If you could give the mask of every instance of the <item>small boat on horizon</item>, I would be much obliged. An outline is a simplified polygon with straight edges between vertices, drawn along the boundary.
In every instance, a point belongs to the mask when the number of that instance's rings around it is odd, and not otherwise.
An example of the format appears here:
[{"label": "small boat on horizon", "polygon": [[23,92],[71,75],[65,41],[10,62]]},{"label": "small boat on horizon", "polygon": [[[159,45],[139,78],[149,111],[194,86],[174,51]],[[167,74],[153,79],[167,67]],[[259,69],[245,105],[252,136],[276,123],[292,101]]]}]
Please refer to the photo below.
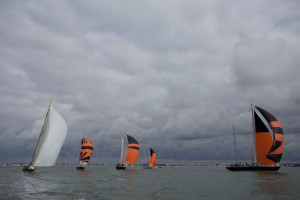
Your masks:
[{"label": "small boat on horizon", "polygon": [[75,168],[78,170],[83,170],[84,168],[90,160],[93,152],[93,147],[94,147],[91,141],[85,138],[83,138],[81,142],[81,146],[80,159],[79,157],[80,162],[79,166]]},{"label": "small boat on horizon", "polygon": [[229,171],[263,171],[261,170],[270,171],[278,171],[280,167],[279,163],[281,159],[283,153],[284,143],[284,136],[282,126],[279,120],[273,115],[269,112],[259,107],[251,105],[254,137],[254,155],[252,159],[253,163],[244,165],[238,164],[237,163],[226,167]]},{"label": "small boat on horizon", "polygon": [[145,167],[143,168],[146,169],[151,169],[155,167],[156,165],[156,156],[157,158],[156,154],[152,148],[150,148],[149,155],[149,161],[147,162]]},{"label": "small boat on horizon", "polygon": [[53,98],[49,106],[44,122],[37,144],[34,152],[32,160],[28,166],[23,166],[23,171],[27,171],[31,172],[34,171],[36,166],[43,167],[53,166],[55,164],[62,146],[63,145],[67,135],[67,125],[65,121],[61,115],[55,110],[54,106],[55,100]]},{"label": "small boat on horizon", "polygon": [[116,167],[117,170],[125,170],[126,168],[129,164],[133,165],[135,164],[139,154],[139,144],[136,139],[129,135],[125,135],[123,136],[122,137],[122,145],[121,150],[120,163],[117,164]]}]

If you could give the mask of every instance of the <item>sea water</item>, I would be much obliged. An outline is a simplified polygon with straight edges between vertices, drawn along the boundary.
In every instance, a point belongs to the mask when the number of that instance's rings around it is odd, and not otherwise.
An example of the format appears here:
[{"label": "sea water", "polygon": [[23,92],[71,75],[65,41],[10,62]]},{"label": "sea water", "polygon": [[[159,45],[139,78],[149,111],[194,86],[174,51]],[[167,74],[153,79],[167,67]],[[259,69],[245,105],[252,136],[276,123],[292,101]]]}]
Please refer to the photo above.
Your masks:
[{"label": "sea water", "polygon": [[36,167],[36,171],[31,173],[22,171],[21,167],[0,167],[0,199],[120,199],[124,200],[157,199],[185,199],[189,200],[196,199],[249,200],[258,199],[262,200],[275,199],[300,199],[300,168],[295,168],[281,167],[278,172],[255,171],[249,172],[235,172],[229,171],[224,167],[211,167],[189,166],[166,167],[151,169],[144,169],[140,167],[129,167],[125,170],[116,170],[114,165],[107,165],[105,166],[87,166],[85,170],[80,171],[75,169],[76,166],[60,166],[41,168]]}]

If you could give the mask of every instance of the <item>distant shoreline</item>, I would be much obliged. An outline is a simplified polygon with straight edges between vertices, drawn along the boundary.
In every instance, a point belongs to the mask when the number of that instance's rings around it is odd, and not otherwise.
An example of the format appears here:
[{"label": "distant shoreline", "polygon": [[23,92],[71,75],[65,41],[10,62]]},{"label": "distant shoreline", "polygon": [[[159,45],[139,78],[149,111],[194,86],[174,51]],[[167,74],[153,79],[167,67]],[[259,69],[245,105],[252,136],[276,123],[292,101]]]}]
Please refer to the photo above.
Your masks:
[{"label": "distant shoreline", "polygon": [[[230,163],[223,163],[221,164],[157,164],[157,166],[166,167],[184,166],[189,166],[206,167],[224,167],[228,165],[230,165]],[[18,166],[20,167],[24,165],[28,165],[28,163],[23,163],[25,164],[19,163],[2,163],[1,162],[0,167],[13,166]],[[279,165],[282,167],[300,167],[300,163],[283,163]],[[89,164],[87,165],[94,166],[107,166],[112,165],[110,166],[115,166],[115,164],[102,164],[98,163],[100,164]],[[59,163],[54,166],[76,166],[79,164],[70,164],[72,163],[64,164]],[[137,165],[134,166],[144,166],[141,164]]]}]

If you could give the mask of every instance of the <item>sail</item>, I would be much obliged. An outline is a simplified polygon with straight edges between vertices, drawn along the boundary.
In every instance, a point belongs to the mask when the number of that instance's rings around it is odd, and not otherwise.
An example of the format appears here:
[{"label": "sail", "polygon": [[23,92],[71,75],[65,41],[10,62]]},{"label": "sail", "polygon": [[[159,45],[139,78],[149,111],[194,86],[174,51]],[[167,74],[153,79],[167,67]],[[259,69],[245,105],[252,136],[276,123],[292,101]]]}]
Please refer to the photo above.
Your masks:
[{"label": "sail", "polygon": [[120,164],[124,164],[124,136],[122,136],[122,141],[121,145],[122,143],[121,149],[120,162]]},{"label": "sail", "polygon": [[67,125],[65,121],[61,115],[54,109],[54,100],[52,100],[48,110],[42,130],[36,147],[32,161],[30,165],[33,166],[53,166],[56,161],[62,146],[64,143],[67,133]]},{"label": "sail", "polygon": [[125,135],[124,155],[125,159],[125,163],[131,163],[129,164],[133,165],[135,164],[139,154],[139,144],[136,139],[129,135]]},{"label": "sail", "polygon": [[121,155],[120,164],[126,164],[125,161],[126,155],[127,157],[128,149],[128,142],[127,135],[123,135],[125,136],[122,136],[122,142]]},{"label": "sail", "polygon": [[148,162],[148,164],[149,164],[153,167],[155,167],[156,163],[156,153],[152,150],[154,149],[150,148],[150,158]]},{"label": "sail", "polygon": [[83,138],[81,142],[81,151],[79,160],[86,163],[89,162],[90,159],[92,155],[93,151],[93,144],[88,139],[84,138]]},{"label": "sail", "polygon": [[255,132],[255,139],[256,153],[257,163],[265,166],[276,165],[281,159],[283,152],[284,142],[284,138],[282,126],[279,120],[273,115],[267,111],[259,107],[255,106],[254,112]]}]

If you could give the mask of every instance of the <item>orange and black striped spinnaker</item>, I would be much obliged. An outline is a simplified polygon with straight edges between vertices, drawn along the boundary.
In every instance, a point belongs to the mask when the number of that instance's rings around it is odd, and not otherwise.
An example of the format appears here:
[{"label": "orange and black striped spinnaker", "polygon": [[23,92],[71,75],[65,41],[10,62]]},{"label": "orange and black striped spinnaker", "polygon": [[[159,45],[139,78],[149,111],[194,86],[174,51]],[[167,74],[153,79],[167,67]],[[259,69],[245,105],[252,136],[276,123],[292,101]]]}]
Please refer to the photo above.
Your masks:
[{"label": "orange and black striped spinnaker", "polygon": [[131,164],[132,165],[134,165],[135,164],[139,154],[139,144],[136,139],[129,135],[125,135],[127,136],[128,144],[128,151],[127,155],[125,159],[125,161]]},{"label": "orange and black striped spinnaker", "polygon": [[274,140],[273,139],[271,147],[269,150],[267,156],[266,154],[266,158],[274,162],[278,163],[281,159],[283,153],[284,143],[284,135],[281,123],[280,122],[276,117],[269,112],[261,108],[257,107],[256,107],[263,116],[270,126],[271,128]]},{"label": "orange and black striped spinnaker", "polygon": [[93,151],[93,145],[88,139],[84,138],[83,138],[81,142],[81,146],[80,161],[86,162],[90,162],[89,161],[92,155]]}]

